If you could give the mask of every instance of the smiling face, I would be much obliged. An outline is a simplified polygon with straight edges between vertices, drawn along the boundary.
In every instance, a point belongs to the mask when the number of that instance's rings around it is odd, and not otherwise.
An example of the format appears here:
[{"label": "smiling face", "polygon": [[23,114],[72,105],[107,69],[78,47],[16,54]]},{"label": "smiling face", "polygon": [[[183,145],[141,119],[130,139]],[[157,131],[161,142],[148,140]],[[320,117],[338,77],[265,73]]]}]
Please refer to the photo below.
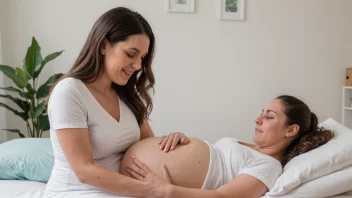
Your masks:
[{"label": "smiling face", "polygon": [[148,52],[149,44],[149,38],[146,34],[130,35],[125,41],[119,42],[113,45],[108,42],[105,43],[105,47],[102,49],[102,53],[104,56],[104,64],[105,74],[109,79],[111,81],[121,86],[126,85],[131,76],[142,68],[142,61],[145,56]]},{"label": "smiling face", "polygon": [[261,148],[270,147],[286,142],[292,127],[290,126],[286,126],[286,116],[284,111],[284,107],[280,100],[276,99],[271,102],[263,109],[262,113],[255,121],[256,125],[254,138],[254,142]]}]

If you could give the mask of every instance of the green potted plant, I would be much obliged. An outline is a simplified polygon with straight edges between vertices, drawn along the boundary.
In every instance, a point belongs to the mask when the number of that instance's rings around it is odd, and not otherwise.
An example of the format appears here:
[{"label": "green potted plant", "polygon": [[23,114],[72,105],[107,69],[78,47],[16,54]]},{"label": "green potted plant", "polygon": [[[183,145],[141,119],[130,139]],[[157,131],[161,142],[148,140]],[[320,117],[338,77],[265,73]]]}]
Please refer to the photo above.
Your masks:
[{"label": "green potted plant", "polygon": [[[31,45],[28,49],[24,59],[22,68],[4,65],[0,65],[0,71],[10,79],[11,79],[16,87],[8,86],[10,87],[0,87],[0,89],[16,93],[17,97],[11,96],[13,95],[0,94],[0,97],[5,98],[15,103],[18,107],[17,110],[2,102],[0,102],[0,106],[5,108],[21,118],[26,122],[28,137],[32,137],[37,138],[41,137],[43,132],[49,130],[50,128],[47,112],[47,106],[44,100],[48,94],[50,89],[50,85],[59,79],[63,74],[60,73],[52,75],[44,84],[38,86],[38,79],[43,69],[47,64],[49,62],[61,55],[63,51],[55,52],[47,56],[43,60],[41,53],[41,48],[35,38],[33,36]],[[2,129],[8,132],[16,133],[23,138],[26,136],[18,129]]]}]

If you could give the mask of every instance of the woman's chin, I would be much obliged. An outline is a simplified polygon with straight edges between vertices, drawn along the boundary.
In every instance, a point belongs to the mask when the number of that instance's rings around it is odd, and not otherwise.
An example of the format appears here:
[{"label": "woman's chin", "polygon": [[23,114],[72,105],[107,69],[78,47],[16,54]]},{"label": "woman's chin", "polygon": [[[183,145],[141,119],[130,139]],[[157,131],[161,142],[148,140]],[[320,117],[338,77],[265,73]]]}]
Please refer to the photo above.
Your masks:
[{"label": "woman's chin", "polygon": [[253,138],[253,141],[258,145],[259,142],[261,142],[261,134],[255,134]]},{"label": "woman's chin", "polygon": [[120,86],[125,86],[128,82],[129,79],[125,80],[119,79],[117,80],[113,80],[114,83]]}]

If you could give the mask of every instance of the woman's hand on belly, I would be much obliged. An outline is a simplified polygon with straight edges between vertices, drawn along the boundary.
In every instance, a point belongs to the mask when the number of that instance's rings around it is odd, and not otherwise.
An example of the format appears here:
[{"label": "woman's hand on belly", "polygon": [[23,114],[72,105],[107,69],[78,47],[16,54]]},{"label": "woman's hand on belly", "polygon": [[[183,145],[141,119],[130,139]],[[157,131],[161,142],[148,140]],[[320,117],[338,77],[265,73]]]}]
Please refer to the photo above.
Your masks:
[{"label": "woman's hand on belly", "polygon": [[168,172],[170,176],[172,184],[192,188],[201,188],[202,186],[208,170],[210,159],[210,151],[208,145],[203,141],[192,137],[187,145],[179,145],[171,152],[166,153],[160,149],[160,137],[155,137],[153,138],[149,138],[139,141],[129,148],[122,159],[120,166],[120,173],[127,176],[131,177],[126,170],[127,168],[136,166],[132,160],[132,155],[138,159],[150,169],[159,174],[163,175],[161,168],[163,164],[167,164]]},{"label": "woman's hand on belly", "polygon": [[172,133],[166,136],[162,136],[160,142],[159,141],[160,147],[160,149],[165,151],[166,152],[170,151],[168,150],[173,150],[178,144],[185,145],[189,143],[189,139],[184,134],[180,132],[175,132],[177,133]]},{"label": "woman's hand on belly", "polygon": [[168,193],[168,189],[171,188],[171,180],[169,174],[169,173],[165,164],[163,164],[161,168],[163,174],[159,174],[155,172],[150,169],[143,163],[136,158],[132,156],[132,160],[135,166],[128,167],[126,170],[130,176],[138,180],[145,182],[146,183],[144,184],[151,188],[148,189],[150,189],[147,195],[147,197],[165,197]]}]

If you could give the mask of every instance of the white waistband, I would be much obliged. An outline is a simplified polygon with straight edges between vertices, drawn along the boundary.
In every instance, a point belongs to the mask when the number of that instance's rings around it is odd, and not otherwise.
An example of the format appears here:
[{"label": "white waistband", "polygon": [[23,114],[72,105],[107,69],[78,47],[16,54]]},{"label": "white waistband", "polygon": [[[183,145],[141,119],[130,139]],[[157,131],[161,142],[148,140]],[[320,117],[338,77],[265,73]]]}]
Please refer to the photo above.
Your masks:
[{"label": "white waistband", "polygon": [[221,151],[214,145],[210,144],[209,143],[205,141],[208,144],[210,153],[210,160],[207,175],[203,184],[202,189],[214,190],[218,188],[223,185],[224,181],[224,170],[223,155]]}]

